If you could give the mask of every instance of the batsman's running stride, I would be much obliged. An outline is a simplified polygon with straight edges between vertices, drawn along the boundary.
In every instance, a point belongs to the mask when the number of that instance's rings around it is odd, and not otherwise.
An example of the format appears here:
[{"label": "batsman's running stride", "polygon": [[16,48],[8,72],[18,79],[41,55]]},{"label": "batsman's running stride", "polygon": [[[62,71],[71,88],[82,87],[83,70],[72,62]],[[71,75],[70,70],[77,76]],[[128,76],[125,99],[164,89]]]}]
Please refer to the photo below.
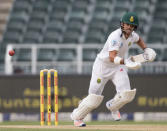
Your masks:
[{"label": "batsman's running stride", "polygon": [[145,57],[146,55],[147,57],[147,61],[151,62],[155,59],[156,55],[155,51],[152,49],[147,47],[145,43],[144,42],[135,31],[136,31],[139,25],[138,17],[137,16],[135,12],[127,12],[122,18],[120,22],[120,26],[122,27],[112,32],[109,36],[103,48],[99,54],[98,54],[93,66],[92,75],[89,88],[89,92],[88,96],[81,101],[78,107],[79,108],[74,109],[71,115],[71,119],[74,120],[74,126],[83,127],[81,126],[86,126],[86,125],[83,121],[87,114],[91,112],[91,111],[99,106],[103,100],[103,96],[101,95],[103,91],[105,84],[110,80],[113,82],[116,88],[116,95],[110,100],[106,102],[106,106],[111,112],[112,116],[114,120],[121,120],[121,116],[119,110],[121,108],[126,104],[130,102],[134,99],[136,93],[136,89],[131,89],[129,79],[127,72],[127,68],[130,69],[137,69],[141,67],[141,63],[137,61],[133,61],[131,58],[125,59],[124,58],[125,55],[132,43],[136,42],[138,46],[144,50]]}]

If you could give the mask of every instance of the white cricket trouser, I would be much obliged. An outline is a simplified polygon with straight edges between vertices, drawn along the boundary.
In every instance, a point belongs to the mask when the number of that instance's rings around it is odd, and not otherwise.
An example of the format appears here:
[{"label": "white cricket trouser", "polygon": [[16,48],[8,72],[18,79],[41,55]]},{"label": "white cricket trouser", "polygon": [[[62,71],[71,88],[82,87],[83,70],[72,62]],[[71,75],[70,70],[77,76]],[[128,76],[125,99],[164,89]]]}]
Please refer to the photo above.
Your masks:
[{"label": "white cricket trouser", "polygon": [[104,87],[107,82],[107,81],[111,80],[115,86],[116,87],[116,91],[119,92],[131,89],[126,67],[123,65],[113,66],[113,64],[110,65],[103,62],[97,58],[96,59],[93,66],[92,75],[89,88],[89,94],[92,94],[101,95],[103,91]]}]

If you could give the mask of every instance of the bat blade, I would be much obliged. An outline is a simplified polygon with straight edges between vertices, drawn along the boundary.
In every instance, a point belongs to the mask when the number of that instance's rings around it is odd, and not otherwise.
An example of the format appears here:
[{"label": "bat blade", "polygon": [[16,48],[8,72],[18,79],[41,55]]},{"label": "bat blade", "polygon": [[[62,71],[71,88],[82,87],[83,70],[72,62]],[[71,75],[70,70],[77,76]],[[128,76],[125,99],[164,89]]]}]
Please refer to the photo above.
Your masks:
[{"label": "bat blade", "polygon": [[143,54],[139,54],[134,56],[133,55],[131,59],[133,60],[131,61],[143,63],[148,61],[147,56],[146,57],[144,53],[141,53]]}]

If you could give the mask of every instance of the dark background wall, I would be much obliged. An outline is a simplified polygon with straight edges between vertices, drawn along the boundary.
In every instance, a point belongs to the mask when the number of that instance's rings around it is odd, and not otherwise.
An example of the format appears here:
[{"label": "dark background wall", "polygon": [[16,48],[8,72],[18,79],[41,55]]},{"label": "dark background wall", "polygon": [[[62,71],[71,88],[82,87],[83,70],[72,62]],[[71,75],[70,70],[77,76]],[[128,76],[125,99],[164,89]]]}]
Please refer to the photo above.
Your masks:
[{"label": "dark background wall", "polygon": [[[25,112],[30,113],[39,112],[39,97],[40,93],[39,91],[40,87],[39,80],[39,75],[33,76],[29,76],[16,75],[12,76],[0,76],[0,112]],[[123,112],[165,112],[167,109],[167,75],[130,75],[131,87],[137,89],[137,93],[135,99],[130,103],[125,106],[120,110]],[[70,112],[77,106],[79,101],[88,94],[88,90],[90,78],[90,76],[76,75],[59,75],[59,112]],[[105,96],[103,102],[98,109],[94,110],[96,112],[108,112],[105,106],[106,101],[114,97],[115,89],[114,85],[110,82],[108,82],[105,87],[103,94]]]}]

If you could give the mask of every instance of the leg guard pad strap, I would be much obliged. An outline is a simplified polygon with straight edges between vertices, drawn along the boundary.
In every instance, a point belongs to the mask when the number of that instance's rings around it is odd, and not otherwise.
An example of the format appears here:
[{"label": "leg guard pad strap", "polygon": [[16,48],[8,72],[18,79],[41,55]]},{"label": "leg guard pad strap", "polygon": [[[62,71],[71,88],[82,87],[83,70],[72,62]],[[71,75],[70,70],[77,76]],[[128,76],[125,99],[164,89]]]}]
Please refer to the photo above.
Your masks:
[{"label": "leg guard pad strap", "polygon": [[96,108],[100,105],[102,101],[104,96],[92,94],[89,94],[87,97],[82,100],[78,107],[79,108],[74,109],[73,113],[72,114],[72,119],[75,120],[81,120],[91,111]]},{"label": "leg guard pad strap", "polygon": [[111,111],[117,111],[118,110],[126,104],[130,102],[134,99],[136,93],[136,89],[131,90],[122,92],[116,94],[114,98],[110,100],[106,103],[106,107]]}]

